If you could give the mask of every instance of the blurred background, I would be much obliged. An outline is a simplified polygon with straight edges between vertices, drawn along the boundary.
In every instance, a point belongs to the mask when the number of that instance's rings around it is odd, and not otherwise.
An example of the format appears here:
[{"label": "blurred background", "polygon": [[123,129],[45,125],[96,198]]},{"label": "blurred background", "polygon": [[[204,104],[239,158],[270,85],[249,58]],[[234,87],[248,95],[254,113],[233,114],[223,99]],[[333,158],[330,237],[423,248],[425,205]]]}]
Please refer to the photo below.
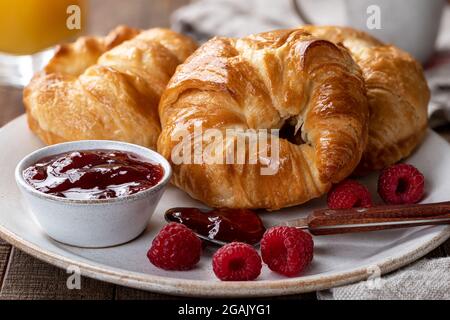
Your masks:
[{"label": "blurred background", "polygon": [[437,49],[450,48],[450,0],[275,0],[130,0],[125,3],[119,0],[87,0],[89,12],[87,19],[87,32],[103,34],[107,32],[119,23],[141,28],[157,26],[171,27],[179,31],[193,35],[197,40],[204,41],[213,35],[230,36],[244,36],[251,33],[266,31],[271,29],[294,27],[306,23],[348,25],[373,33],[380,38],[381,33],[364,27],[364,23],[369,18],[368,7],[372,5],[380,7],[381,30],[391,32],[395,29],[399,30],[397,37],[393,35],[382,40],[401,42],[403,38],[416,38],[415,46],[424,46],[420,37],[427,36],[432,39],[422,41],[436,41]]},{"label": "blurred background", "polygon": [[40,0],[0,0],[0,96],[6,105],[16,106],[0,114],[0,125],[21,112],[21,89],[52,55],[56,44],[73,40],[83,34],[104,35],[120,23],[139,28],[168,27],[189,35],[202,42],[213,36],[240,36],[275,29],[295,27],[307,23],[346,25],[356,27],[403,48],[420,60],[426,69],[430,86],[433,92],[433,100],[430,106],[431,114],[439,114],[431,119],[433,127],[445,124],[450,118],[450,41],[450,0],[244,0]]}]

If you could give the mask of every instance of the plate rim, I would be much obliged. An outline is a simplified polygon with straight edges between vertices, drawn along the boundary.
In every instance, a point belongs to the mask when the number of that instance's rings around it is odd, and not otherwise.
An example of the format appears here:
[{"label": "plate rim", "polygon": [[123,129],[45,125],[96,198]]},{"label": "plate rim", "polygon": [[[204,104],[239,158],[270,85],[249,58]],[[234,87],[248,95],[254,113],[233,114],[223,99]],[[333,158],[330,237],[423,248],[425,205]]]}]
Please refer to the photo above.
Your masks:
[{"label": "plate rim", "polygon": [[411,251],[399,256],[385,258],[382,262],[375,263],[341,272],[337,271],[327,275],[317,275],[275,280],[264,280],[243,282],[235,281],[228,282],[169,278],[150,274],[143,275],[137,272],[125,272],[119,268],[109,266],[82,258],[78,260],[62,255],[40,247],[24,239],[0,225],[0,236],[10,244],[40,260],[65,270],[70,266],[75,266],[79,268],[81,275],[98,280],[133,288],[171,295],[193,297],[259,297],[278,296],[304,293],[323,290],[367,279],[370,275],[367,271],[369,267],[377,266],[383,275],[415,261],[435,249],[450,237],[450,225],[444,229],[427,242]]},{"label": "plate rim", "polygon": [[[15,247],[40,260],[60,268],[66,269],[70,266],[75,266],[79,268],[81,275],[98,280],[143,290],[179,296],[200,297],[258,297],[277,296],[303,293],[322,290],[367,279],[369,275],[367,268],[376,265],[380,270],[382,275],[402,267],[424,256],[450,238],[450,225],[442,230],[430,240],[413,250],[404,253],[400,256],[390,256],[377,263],[370,264],[345,271],[338,271],[325,275],[313,275],[301,277],[272,280],[264,280],[245,282],[228,282],[169,278],[161,276],[128,271],[119,268],[113,267],[84,258],[76,259],[39,246],[23,238],[0,224],[0,237]],[[10,121],[0,129],[0,134],[8,127],[23,120],[27,115],[23,114]],[[440,139],[445,140],[430,129],[429,132]]]}]

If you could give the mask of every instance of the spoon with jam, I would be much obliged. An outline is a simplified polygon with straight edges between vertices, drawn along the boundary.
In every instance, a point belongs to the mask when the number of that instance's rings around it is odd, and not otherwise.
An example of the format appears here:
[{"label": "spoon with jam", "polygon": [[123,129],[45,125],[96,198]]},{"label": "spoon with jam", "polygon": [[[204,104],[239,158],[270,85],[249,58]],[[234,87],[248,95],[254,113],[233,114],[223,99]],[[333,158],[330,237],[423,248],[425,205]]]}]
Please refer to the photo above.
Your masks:
[{"label": "spoon with jam", "polygon": [[196,208],[174,208],[168,210],[165,214],[166,221],[171,222],[177,222],[183,224],[192,230],[202,239],[217,245],[224,245],[227,243],[235,241],[244,242],[253,245],[258,244],[262,237],[266,229],[261,219],[254,211],[247,209],[232,209],[224,208],[214,209],[206,212]]},{"label": "spoon with jam", "polygon": [[[313,235],[326,235],[373,231],[400,228],[429,225],[450,224],[450,201],[440,203],[379,206],[367,208],[336,209],[320,209],[314,211],[306,217],[284,222],[280,225],[290,226],[306,230]],[[261,219],[254,211],[247,209],[238,209],[220,208],[207,211],[203,211],[197,208],[180,207],[169,209],[165,214],[166,221],[181,223],[191,229],[203,240],[221,246],[234,241],[244,242],[253,245],[258,245],[266,229]]]}]

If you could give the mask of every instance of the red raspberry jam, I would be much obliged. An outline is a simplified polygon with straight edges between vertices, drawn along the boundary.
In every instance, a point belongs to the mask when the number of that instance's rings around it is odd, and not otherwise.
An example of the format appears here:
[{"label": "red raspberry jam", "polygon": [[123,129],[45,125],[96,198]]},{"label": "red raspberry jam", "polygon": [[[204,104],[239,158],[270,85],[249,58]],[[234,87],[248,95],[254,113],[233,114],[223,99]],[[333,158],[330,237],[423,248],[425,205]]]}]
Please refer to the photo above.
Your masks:
[{"label": "red raspberry jam", "polygon": [[132,153],[110,150],[87,150],[85,151],[74,151],[45,158],[24,170],[23,177],[35,189],[44,193],[66,198],[75,199],[106,199],[127,196],[150,188],[158,183],[164,175],[164,171],[161,165],[152,163]]},{"label": "red raspberry jam", "polygon": [[165,215],[166,220],[181,223],[197,233],[212,239],[228,242],[238,241],[247,243],[252,245],[258,243],[266,230],[261,219],[254,211],[246,209],[232,209],[222,208],[204,212],[197,208],[174,208],[168,210]]}]

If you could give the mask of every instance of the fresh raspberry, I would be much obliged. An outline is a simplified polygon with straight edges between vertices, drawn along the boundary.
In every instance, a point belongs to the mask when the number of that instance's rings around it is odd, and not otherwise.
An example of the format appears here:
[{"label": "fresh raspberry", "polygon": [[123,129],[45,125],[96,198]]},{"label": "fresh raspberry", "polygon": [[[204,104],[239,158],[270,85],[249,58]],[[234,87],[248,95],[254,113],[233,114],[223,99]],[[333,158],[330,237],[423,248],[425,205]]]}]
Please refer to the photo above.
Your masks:
[{"label": "fresh raspberry", "polygon": [[151,263],[160,268],[167,270],[188,270],[194,267],[200,259],[202,249],[202,245],[201,241],[190,229],[183,225],[178,223],[169,223],[162,228],[157,236],[153,240],[152,245],[147,254],[147,256]]},{"label": "fresh raspberry", "polygon": [[266,231],[261,241],[261,252],[263,261],[266,263],[271,270],[290,277],[295,276],[302,272],[311,262],[313,258],[313,250],[314,244],[311,235],[294,227],[278,226],[279,227],[274,227]]},{"label": "fresh raspberry", "polygon": [[410,204],[419,202],[422,198],[424,193],[424,175],[416,168],[409,164],[397,164],[383,170],[380,175],[378,182],[378,193],[385,202],[389,204]]},{"label": "fresh raspberry", "polygon": [[244,281],[253,280],[257,278],[261,272],[262,264],[260,256],[254,248],[246,243],[238,242],[232,242],[222,247],[214,254],[212,264],[215,275],[222,281]]},{"label": "fresh raspberry", "polygon": [[347,209],[357,207],[372,207],[372,201],[370,193],[367,188],[358,182],[353,180],[347,179],[337,184],[332,188],[328,194],[327,201],[328,207],[331,209]]}]

